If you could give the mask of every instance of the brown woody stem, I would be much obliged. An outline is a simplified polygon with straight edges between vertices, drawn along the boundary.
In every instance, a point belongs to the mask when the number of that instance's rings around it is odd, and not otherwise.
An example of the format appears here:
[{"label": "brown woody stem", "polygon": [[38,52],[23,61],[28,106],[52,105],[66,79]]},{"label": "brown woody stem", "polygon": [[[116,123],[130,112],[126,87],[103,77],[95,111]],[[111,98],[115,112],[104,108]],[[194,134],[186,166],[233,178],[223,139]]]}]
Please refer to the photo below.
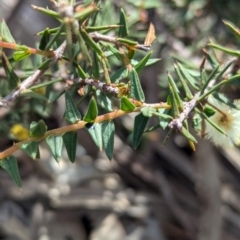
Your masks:
[{"label": "brown woody stem", "polygon": [[[18,150],[20,150],[22,144],[27,143],[34,141],[40,142],[46,138],[51,135],[62,135],[67,132],[76,131],[85,127],[85,125],[89,122],[86,122],[81,120],[76,123],[70,125],[47,131],[42,137],[31,137],[23,141],[17,143],[5,150],[0,153],[0,161],[5,158],[8,157]],[[139,112],[142,108],[147,106],[151,106],[157,109],[162,108],[169,108],[170,106],[165,103],[161,103],[149,104],[143,103],[142,106],[137,108],[131,112],[128,112],[120,110],[115,110],[115,111],[98,116],[93,123],[101,123],[105,121],[110,121],[114,119],[125,115],[134,112]]]}]

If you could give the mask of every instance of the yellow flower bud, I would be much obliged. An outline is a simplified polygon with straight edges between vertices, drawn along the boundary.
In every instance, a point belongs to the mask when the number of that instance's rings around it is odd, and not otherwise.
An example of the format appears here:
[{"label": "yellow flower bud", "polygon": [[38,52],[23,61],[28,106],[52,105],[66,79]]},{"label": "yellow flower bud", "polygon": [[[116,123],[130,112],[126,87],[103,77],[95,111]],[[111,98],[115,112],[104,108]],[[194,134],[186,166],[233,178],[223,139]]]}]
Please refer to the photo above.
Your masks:
[{"label": "yellow flower bud", "polygon": [[19,141],[22,141],[28,138],[29,137],[29,133],[28,129],[27,129],[20,124],[15,124],[11,127],[10,132],[13,136],[13,137]]}]

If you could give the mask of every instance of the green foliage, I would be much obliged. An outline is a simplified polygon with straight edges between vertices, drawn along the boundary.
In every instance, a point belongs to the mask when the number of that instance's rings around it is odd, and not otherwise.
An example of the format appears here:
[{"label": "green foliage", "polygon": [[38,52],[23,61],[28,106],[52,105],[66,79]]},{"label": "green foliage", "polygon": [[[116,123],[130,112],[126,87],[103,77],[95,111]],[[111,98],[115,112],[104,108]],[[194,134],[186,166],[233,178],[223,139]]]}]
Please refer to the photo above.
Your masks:
[{"label": "green foliage", "polygon": [[3,19],[0,25],[0,39],[3,41],[11,43],[15,43],[15,41],[9,29],[4,20]]},{"label": "green foliage", "polygon": [[133,148],[135,149],[137,148],[139,144],[149,119],[150,118],[145,116],[141,113],[135,117],[134,124],[133,134],[132,141]]},{"label": "green foliage", "polygon": [[120,109],[124,111],[133,111],[135,109],[135,105],[129,100],[130,99],[124,96],[120,99]]},{"label": "green foliage", "polygon": [[58,163],[59,163],[62,153],[63,140],[62,136],[57,136],[51,135],[46,138],[46,141],[51,151],[53,156],[57,162]]},{"label": "green foliage", "polygon": [[20,82],[18,77],[16,73],[15,73],[11,64],[6,56],[4,52],[1,53],[2,60],[2,64],[4,69],[6,73],[6,75],[9,85],[9,89],[11,90],[15,88],[19,85]]},{"label": "green foliage", "polygon": [[30,136],[33,137],[42,137],[45,133],[47,131],[47,127],[43,120],[38,121],[40,122],[32,122],[30,125]]},{"label": "green foliage", "polygon": [[102,125],[98,123],[94,123],[96,124],[90,125],[90,128],[89,126],[88,131],[95,143],[98,147],[100,150],[101,151],[102,151],[103,145],[103,138],[102,129]]},{"label": "green foliage", "polygon": [[[187,10],[176,25],[169,17],[176,14],[167,3],[149,0],[145,1],[127,0],[124,9],[113,6],[113,1],[101,1],[97,4],[93,1],[86,1],[82,4],[76,4],[76,1],[68,1],[64,4],[60,4],[55,11],[45,8],[33,6],[34,9],[57,20],[60,24],[55,28],[47,28],[37,34],[41,36],[38,50],[24,45],[17,45],[4,20],[0,25],[1,66],[5,72],[7,82],[1,82],[0,91],[2,99],[0,101],[1,106],[7,106],[17,98],[17,110],[9,113],[8,119],[14,119],[11,125],[22,122],[29,124],[29,138],[13,146],[7,154],[3,151],[0,161],[1,167],[8,172],[19,187],[21,183],[16,160],[11,154],[20,148],[34,159],[40,159],[39,142],[45,140],[49,147],[56,161],[60,162],[64,143],[70,162],[75,163],[78,135],[78,130],[85,127],[100,150],[104,149],[109,160],[113,159],[115,126],[114,119],[134,112],[138,113],[133,124],[132,144],[134,149],[139,146],[143,133],[157,130],[158,128],[169,129],[166,140],[174,130],[178,130],[188,141],[191,147],[195,150],[196,139],[188,127],[192,123],[197,132],[204,132],[203,126],[211,125],[216,132],[221,133],[224,137],[228,135],[227,127],[219,125],[215,118],[219,114],[223,123],[228,120],[228,113],[237,122],[239,107],[237,102],[233,102],[219,92],[224,91],[226,86],[238,81],[240,77],[236,64],[239,59],[234,59],[222,65],[223,60],[219,60],[216,51],[239,58],[239,51],[218,43],[212,40],[208,44],[208,49],[203,50],[202,58],[198,65],[177,55],[172,56],[177,60],[174,64],[174,72],[168,72],[166,79],[167,83],[161,93],[166,97],[166,102],[148,103],[144,101],[148,98],[141,84],[141,74],[147,66],[158,64],[159,58],[154,57],[155,47],[151,48],[150,44],[155,44],[147,41],[149,34],[155,39],[155,31],[152,23],[150,24],[151,34],[144,31],[136,31],[136,26],[140,25],[140,29],[146,29],[148,20],[141,19],[139,11],[158,7],[160,12],[169,20],[164,19],[166,26],[176,30],[176,26],[187,24],[195,19],[190,15],[187,3],[182,3]],[[48,127],[44,122],[44,118],[50,116],[55,109],[55,101],[59,104],[62,94],[65,99],[64,114],[64,126],[47,131]],[[239,42],[240,36],[240,29],[232,23],[225,20],[224,23]],[[164,34],[156,36],[156,49],[164,40]],[[146,130],[147,124],[150,118],[157,118],[155,125]],[[5,47],[13,50],[12,56],[7,57],[4,51]],[[210,102],[211,98],[226,109],[220,109]],[[19,77],[14,69],[23,71],[24,76]],[[174,8],[180,8],[177,1]],[[133,14],[127,11],[133,8]],[[155,77],[150,75],[148,81]],[[80,111],[85,113],[83,119]],[[193,120],[191,114],[196,113]]]},{"label": "green foliage", "polygon": [[72,163],[76,162],[75,161],[76,154],[77,142],[77,132],[75,131],[73,132],[66,132],[63,136],[63,141],[65,145],[67,152],[69,158]]},{"label": "green foliage", "polygon": [[96,90],[96,100],[99,105],[104,109],[105,109],[110,112],[113,111],[114,106],[113,105],[112,99],[110,97],[99,90]]},{"label": "green foliage", "polygon": [[64,118],[67,122],[72,123],[74,123],[81,119],[81,115],[74,102],[69,92],[67,90],[65,93],[65,99],[66,109],[64,114]]},{"label": "green foliage", "polygon": [[43,33],[42,36],[41,41],[40,39],[39,49],[42,50],[46,50],[49,48],[47,48],[49,40],[50,40],[50,33],[49,28],[46,28]]},{"label": "green foliage", "polygon": [[25,59],[31,55],[31,54],[26,52],[26,51],[21,50],[19,51],[14,52],[13,57],[15,61],[21,61]]},{"label": "green foliage", "polygon": [[130,88],[130,95],[132,98],[140,101],[143,102],[145,101],[145,98],[144,93],[141,86],[140,80],[137,73],[135,69],[134,68],[130,71],[129,72]]},{"label": "green foliage", "polygon": [[89,122],[93,122],[97,116],[98,114],[97,102],[96,101],[94,97],[92,97],[89,103],[87,111],[83,119],[84,121]]},{"label": "green foliage", "polygon": [[113,122],[111,121],[104,121],[102,124],[102,131],[103,141],[104,149],[109,160],[111,160],[113,156],[114,144],[114,140],[115,126]]},{"label": "green foliage", "polygon": [[21,188],[21,180],[19,172],[17,160],[14,156],[10,156],[10,157],[2,159],[0,162],[0,166],[10,175],[18,187]]},{"label": "green foliage", "polygon": [[32,158],[35,160],[35,159],[39,159],[40,157],[39,147],[39,143],[35,141],[31,141],[33,142],[28,142],[21,144],[21,149],[25,152]]},{"label": "green foliage", "polygon": [[128,36],[128,29],[127,24],[126,17],[125,13],[123,9],[121,9],[120,12],[120,21],[119,26],[120,24],[118,35],[119,37],[123,37],[123,38],[127,36]]}]

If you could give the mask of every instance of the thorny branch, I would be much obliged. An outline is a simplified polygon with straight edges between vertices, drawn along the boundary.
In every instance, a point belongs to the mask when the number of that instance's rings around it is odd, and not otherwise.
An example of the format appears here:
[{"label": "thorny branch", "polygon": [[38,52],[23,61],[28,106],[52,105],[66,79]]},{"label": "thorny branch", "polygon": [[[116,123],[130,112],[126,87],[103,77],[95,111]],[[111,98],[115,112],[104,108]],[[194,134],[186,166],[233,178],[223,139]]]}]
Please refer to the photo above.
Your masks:
[{"label": "thorny branch", "polygon": [[198,92],[198,93],[194,95],[193,99],[192,99],[188,102],[184,103],[184,108],[182,112],[180,113],[179,117],[176,118],[171,121],[168,125],[168,127],[172,129],[176,129],[180,131],[182,129],[183,125],[183,121],[188,117],[190,113],[196,105],[197,103],[197,101],[200,95],[200,92]]},{"label": "thorny branch", "polygon": [[[0,107],[6,107],[19,96],[22,91],[27,89],[37,82],[42,75],[53,65],[61,58],[66,48],[67,44],[65,40],[60,46],[60,47],[53,52],[54,56],[49,64],[45,69],[37,70],[30,76],[23,81],[18,88],[14,89],[11,93],[2,99],[0,101]],[[104,41],[112,43],[121,46],[129,47],[129,45],[125,43],[119,41],[118,38],[114,37],[106,36],[96,32],[88,34],[96,41]],[[96,86],[101,90],[105,89],[106,90],[115,96],[117,96],[118,92],[115,92],[117,88],[113,88],[110,86],[104,85],[103,82],[101,86],[101,84],[92,79],[85,79],[84,82],[89,85]],[[145,51],[149,51],[151,46],[147,46],[142,44],[136,44],[133,48]]]},{"label": "thorny branch", "polygon": [[[183,121],[189,117],[189,115],[194,108],[197,104],[200,96],[201,96],[201,90],[200,92],[196,93],[192,99],[188,102],[185,102],[184,104],[184,108],[183,110],[178,117],[172,120],[168,125],[169,128],[174,129],[181,131],[183,126]],[[236,71],[236,66],[237,64],[239,69],[239,59],[237,58],[232,58],[234,59],[230,59],[225,65],[226,66],[229,64],[233,64],[232,69],[229,71],[232,72]],[[207,91],[215,84],[216,80],[217,79],[214,79],[210,81],[206,89],[205,88],[205,92]],[[229,72],[224,73],[227,75],[228,73]]]},{"label": "thorny branch", "polygon": [[74,79],[72,80],[76,83],[81,83],[83,85],[87,85],[95,87],[95,88],[100,90],[102,92],[110,94],[116,97],[118,96],[119,92],[119,88],[105,83],[95,79],[89,78],[83,79],[79,78],[81,79]]},{"label": "thorny branch", "polygon": [[64,41],[54,52],[54,56],[47,67],[45,69],[37,70],[30,76],[23,81],[18,88],[14,89],[11,93],[2,99],[0,101],[0,107],[6,107],[8,106],[10,102],[14,101],[20,95],[22,91],[27,89],[37,82],[42,75],[53,65],[61,58],[65,50],[67,45],[66,41]]}]

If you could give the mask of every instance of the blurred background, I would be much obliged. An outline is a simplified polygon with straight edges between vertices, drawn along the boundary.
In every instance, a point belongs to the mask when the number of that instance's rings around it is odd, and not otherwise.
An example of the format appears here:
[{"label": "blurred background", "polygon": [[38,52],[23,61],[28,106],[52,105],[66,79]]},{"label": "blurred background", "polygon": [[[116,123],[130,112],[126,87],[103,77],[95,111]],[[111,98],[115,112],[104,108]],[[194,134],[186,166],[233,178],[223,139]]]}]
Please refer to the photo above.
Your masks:
[{"label": "blurred background", "polygon": [[[175,132],[163,148],[161,144],[167,133],[161,130],[145,134],[138,151],[132,149],[130,140],[134,117],[133,114],[116,120],[115,151],[113,160],[109,161],[104,152],[99,152],[85,129],[79,131],[76,164],[69,163],[65,149],[59,166],[55,161],[44,143],[40,145],[41,159],[34,161],[21,151],[15,153],[19,161],[20,174],[22,178],[23,194],[4,171],[0,171],[0,239],[17,240],[158,240],[240,240],[240,156],[239,149],[216,148],[208,142],[198,138],[197,152],[193,152],[185,138]],[[140,76],[143,85],[147,102],[151,103],[167,99],[167,80],[166,73],[173,70],[173,64],[176,59],[183,61],[195,70],[199,68],[203,55],[202,51],[210,37],[220,44],[237,49],[239,45],[222,23],[222,19],[230,20],[240,28],[240,1],[236,0],[158,0],[121,0],[106,1],[102,3],[110,6],[113,23],[118,19],[120,6],[124,8],[129,19],[131,37],[143,42],[150,21],[155,25],[157,38],[153,45],[153,57],[162,58],[158,63],[145,69]],[[46,7],[52,4],[47,0],[0,0],[0,19],[5,19],[15,39],[22,44],[34,47],[39,39],[34,35],[39,31],[57,24],[50,19],[38,13],[31,8],[31,4]],[[32,114],[29,105],[19,105],[18,100],[12,109],[0,109],[0,149],[4,150],[13,143],[8,136],[10,124],[43,117],[50,129],[63,125],[64,99],[60,97],[54,106],[54,110],[44,115],[37,111],[36,104]],[[238,83],[228,89],[228,96],[235,99],[240,98]],[[219,54],[219,61],[227,62],[228,57]]]}]

